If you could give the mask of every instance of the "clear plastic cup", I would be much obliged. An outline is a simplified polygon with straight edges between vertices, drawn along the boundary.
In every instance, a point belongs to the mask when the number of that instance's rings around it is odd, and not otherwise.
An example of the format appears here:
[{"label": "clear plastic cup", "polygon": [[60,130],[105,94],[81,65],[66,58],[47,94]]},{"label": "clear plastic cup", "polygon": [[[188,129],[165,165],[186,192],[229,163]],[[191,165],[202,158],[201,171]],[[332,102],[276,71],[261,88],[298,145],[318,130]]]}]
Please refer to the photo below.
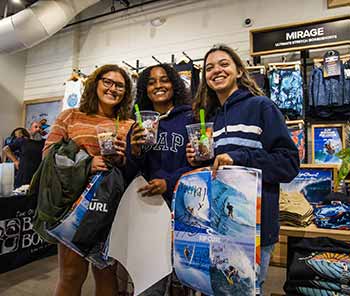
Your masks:
[{"label": "clear plastic cup", "polygon": [[186,125],[187,133],[188,133],[189,141],[194,149],[196,154],[194,159],[197,161],[203,161],[211,159],[214,157],[214,149],[213,128],[213,122],[205,122],[206,128],[206,138],[201,138],[201,123]]},{"label": "clear plastic cup", "polygon": [[142,121],[142,125],[145,130],[145,145],[155,145],[157,142],[157,137],[159,122],[159,118],[160,114],[158,112],[152,111],[140,111]]},{"label": "clear plastic cup", "polygon": [[100,147],[100,152],[102,156],[112,155],[116,154],[116,150],[114,144],[116,137],[116,129],[114,126],[110,125],[102,125],[102,124],[96,126],[98,142]]}]

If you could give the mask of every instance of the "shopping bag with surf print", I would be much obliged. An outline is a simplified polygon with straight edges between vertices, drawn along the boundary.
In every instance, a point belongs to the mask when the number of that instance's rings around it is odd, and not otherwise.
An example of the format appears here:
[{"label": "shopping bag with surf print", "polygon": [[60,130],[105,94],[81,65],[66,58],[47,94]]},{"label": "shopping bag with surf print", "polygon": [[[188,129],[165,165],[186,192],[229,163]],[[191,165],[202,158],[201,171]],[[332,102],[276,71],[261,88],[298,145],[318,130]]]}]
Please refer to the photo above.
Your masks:
[{"label": "shopping bag with surf print", "polygon": [[204,168],[184,174],[179,180],[174,192],[172,221],[174,241],[173,251],[175,272],[181,282],[186,285],[207,295],[254,295],[260,292],[256,283],[260,265],[260,218],[261,196],[261,170],[236,166],[226,166],[218,170],[216,178],[213,178],[210,168]]},{"label": "shopping bag with surf print", "polygon": [[113,258],[108,257],[109,239],[110,230],[116,212],[124,190],[124,180],[122,174],[116,167],[106,172],[99,172],[93,176],[90,182],[80,197],[74,204],[65,217],[56,225],[48,230],[48,233],[59,241],[85,258],[99,268],[104,268],[115,262]]}]

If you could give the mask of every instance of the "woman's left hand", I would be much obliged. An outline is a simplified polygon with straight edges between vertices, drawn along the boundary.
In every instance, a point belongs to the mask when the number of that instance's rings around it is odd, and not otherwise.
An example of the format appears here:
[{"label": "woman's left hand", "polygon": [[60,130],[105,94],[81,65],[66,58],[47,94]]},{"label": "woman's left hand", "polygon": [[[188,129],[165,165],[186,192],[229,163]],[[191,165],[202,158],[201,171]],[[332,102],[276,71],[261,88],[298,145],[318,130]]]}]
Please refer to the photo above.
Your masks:
[{"label": "woman's left hand", "polygon": [[142,193],[142,196],[149,196],[161,194],[165,193],[167,189],[167,184],[165,179],[152,179],[148,184],[143,187],[142,187],[137,191]]},{"label": "woman's left hand", "polygon": [[233,165],[234,162],[232,158],[226,153],[224,154],[220,154],[216,156],[212,169],[212,177],[215,178],[218,170],[219,166],[226,165]]}]

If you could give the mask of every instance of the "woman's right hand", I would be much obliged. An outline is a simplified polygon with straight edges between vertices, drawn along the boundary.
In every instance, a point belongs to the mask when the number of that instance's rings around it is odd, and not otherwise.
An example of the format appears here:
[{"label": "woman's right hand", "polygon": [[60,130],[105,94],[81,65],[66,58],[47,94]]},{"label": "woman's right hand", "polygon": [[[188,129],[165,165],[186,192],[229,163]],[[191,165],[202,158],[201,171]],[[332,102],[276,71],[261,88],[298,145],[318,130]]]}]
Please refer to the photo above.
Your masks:
[{"label": "woman's right hand", "polygon": [[97,172],[98,171],[107,171],[108,169],[108,168],[102,156],[94,156],[92,160],[91,171],[92,174]]},{"label": "woman's right hand", "polygon": [[195,154],[196,156],[195,150],[192,146],[190,142],[186,144],[186,156],[187,160],[190,165],[196,167],[194,166],[198,166],[201,164],[197,161],[195,161]]},{"label": "woman's right hand", "polygon": [[144,133],[145,129],[142,127],[140,127],[138,123],[134,123],[134,124],[132,127],[132,131],[130,139],[131,149],[131,154],[134,156],[140,156],[141,154],[141,147],[144,143],[145,145]]}]

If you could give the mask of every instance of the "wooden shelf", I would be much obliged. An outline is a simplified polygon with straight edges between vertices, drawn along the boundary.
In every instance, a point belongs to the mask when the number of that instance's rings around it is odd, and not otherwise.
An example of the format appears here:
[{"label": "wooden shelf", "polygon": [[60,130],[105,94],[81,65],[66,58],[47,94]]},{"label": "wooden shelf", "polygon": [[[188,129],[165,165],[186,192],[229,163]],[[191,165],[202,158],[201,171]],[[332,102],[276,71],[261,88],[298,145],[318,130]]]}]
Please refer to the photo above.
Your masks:
[{"label": "wooden shelf", "polygon": [[345,241],[350,241],[350,230],[339,230],[333,229],[317,228],[315,224],[311,224],[310,226],[304,227],[282,226],[280,228],[280,235],[290,236],[295,237],[302,237],[309,238],[320,237],[322,236],[340,240]]}]

